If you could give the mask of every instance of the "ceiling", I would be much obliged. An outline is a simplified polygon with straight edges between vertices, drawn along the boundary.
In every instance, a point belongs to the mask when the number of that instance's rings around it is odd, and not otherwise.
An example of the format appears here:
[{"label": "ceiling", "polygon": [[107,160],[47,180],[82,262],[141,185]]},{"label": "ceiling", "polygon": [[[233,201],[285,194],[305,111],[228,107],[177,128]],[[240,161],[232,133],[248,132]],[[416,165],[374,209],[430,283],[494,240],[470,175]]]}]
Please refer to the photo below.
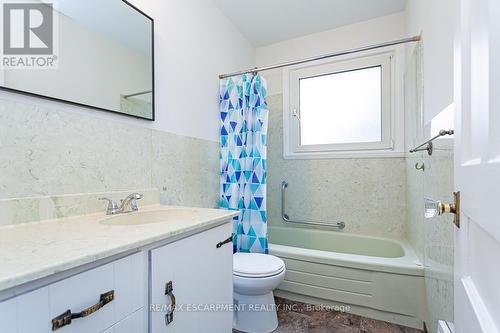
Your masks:
[{"label": "ceiling", "polygon": [[213,0],[215,3],[245,37],[256,47],[264,46],[285,40],[331,29],[404,10],[406,0],[251,0]]}]

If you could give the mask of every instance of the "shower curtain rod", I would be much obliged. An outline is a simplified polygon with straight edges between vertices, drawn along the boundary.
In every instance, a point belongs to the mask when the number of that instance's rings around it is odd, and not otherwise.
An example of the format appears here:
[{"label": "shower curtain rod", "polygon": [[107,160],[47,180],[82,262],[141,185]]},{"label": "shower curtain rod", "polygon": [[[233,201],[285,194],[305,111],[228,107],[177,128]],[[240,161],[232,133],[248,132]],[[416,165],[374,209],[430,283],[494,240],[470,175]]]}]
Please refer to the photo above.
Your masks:
[{"label": "shower curtain rod", "polygon": [[363,47],[346,50],[314,57],[304,59],[296,61],[292,61],[263,67],[258,67],[251,69],[225,74],[218,75],[220,80],[226,78],[250,73],[255,74],[258,72],[280,68],[291,66],[324,59],[366,51],[384,47],[392,46],[412,42],[417,42],[421,40],[421,36],[417,35],[409,38],[394,40],[389,42],[381,43]]}]

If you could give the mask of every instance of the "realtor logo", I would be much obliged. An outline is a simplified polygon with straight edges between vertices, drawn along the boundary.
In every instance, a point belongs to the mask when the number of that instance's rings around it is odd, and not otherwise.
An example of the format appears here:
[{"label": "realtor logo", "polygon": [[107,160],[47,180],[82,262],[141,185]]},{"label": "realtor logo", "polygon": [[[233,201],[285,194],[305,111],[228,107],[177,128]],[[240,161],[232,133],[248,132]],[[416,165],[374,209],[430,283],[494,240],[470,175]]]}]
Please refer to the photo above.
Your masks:
[{"label": "realtor logo", "polygon": [[2,65],[3,68],[55,68],[55,64],[57,57],[54,52],[55,48],[55,27],[56,17],[52,3],[47,3],[24,1],[20,2],[8,1],[4,1],[2,6],[3,30],[2,36],[3,40]]},{"label": "realtor logo", "polygon": [[53,9],[52,4],[29,4],[23,3],[17,4],[9,3],[4,5],[3,17],[4,25],[4,31],[3,35],[4,43],[4,54],[14,55],[25,54],[52,54],[53,50]]}]

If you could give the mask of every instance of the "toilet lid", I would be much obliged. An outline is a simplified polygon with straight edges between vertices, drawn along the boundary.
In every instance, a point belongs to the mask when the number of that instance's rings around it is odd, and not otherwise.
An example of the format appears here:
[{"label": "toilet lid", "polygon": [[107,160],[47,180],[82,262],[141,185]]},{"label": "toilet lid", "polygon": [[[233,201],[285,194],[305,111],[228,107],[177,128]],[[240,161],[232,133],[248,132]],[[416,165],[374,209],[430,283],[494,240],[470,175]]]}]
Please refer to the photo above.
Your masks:
[{"label": "toilet lid", "polygon": [[252,253],[235,253],[233,256],[233,271],[235,275],[246,277],[266,277],[276,275],[282,272],[285,268],[284,262],[279,258],[271,255]]}]

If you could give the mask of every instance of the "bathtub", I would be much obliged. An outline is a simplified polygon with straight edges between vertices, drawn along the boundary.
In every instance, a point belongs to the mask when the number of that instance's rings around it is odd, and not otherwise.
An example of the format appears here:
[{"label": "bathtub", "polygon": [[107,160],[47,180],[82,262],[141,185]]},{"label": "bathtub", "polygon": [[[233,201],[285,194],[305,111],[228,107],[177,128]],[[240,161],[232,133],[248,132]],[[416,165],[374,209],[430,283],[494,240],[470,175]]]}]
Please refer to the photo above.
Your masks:
[{"label": "bathtub", "polygon": [[424,300],[424,268],[410,246],[405,242],[382,238],[305,228],[279,227],[269,227],[269,252],[284,260],[287,268],[285,279],[275,292],[275,295],[294,300],[319,305],[348,307],[351,313],[421,329],[423,325]]}]

